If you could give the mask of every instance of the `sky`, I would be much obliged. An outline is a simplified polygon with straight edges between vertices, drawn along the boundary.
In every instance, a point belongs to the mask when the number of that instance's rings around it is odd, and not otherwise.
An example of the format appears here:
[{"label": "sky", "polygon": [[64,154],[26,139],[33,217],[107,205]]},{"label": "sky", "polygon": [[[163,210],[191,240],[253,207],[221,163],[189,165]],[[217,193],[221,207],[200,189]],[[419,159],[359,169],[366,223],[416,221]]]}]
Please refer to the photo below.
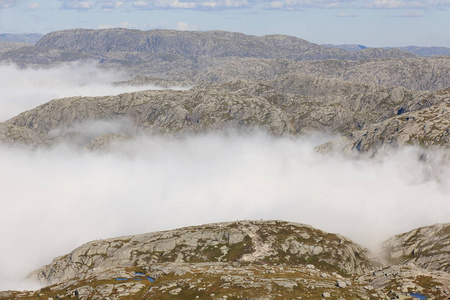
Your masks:
[{"label": "sky", "polygon": [[450,47],[450,0],[270,0],[0,0],[0,33],[28,33],[35,32],[44,34],[53,31],[74,28],[83,28],[98,29],[114,27],[121,27],[148,30],[157,28],[164,29],[193,30],[205,31],[212,30],[222,30],[240,32],[261,36],[267,34],[284,34],[296,36],[320,44],[328,43],[335,44],[360,44],[370,47],[394,47],[411,45],[424,46],[441,46]]}]

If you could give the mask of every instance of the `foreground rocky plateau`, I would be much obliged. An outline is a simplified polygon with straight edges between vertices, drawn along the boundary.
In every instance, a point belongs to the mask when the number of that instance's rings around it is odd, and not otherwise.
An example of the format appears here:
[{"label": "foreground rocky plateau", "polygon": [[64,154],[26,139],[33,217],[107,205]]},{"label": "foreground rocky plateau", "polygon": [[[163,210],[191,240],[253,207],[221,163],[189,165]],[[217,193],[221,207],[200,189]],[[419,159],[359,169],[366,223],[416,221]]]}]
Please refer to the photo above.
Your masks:
[{"label": "foreground rocky plateau", "polygon": [[89,299],[324,299],[412,299],[421,295],[431,299],[446,299],[450,297],[450,277],[448,264],[450,252],[449,244],[450,224],[439,224],[414,230],[391,238],[384,243],[382,256],[379,260],[365,248],[338,234],[328,233],[303,224],[280,221],[238,221],[234,222],[210,224],[167,231],[93,241],[79,247],[70,253],[54,259],[52,263],[30,273],[29,278],[39,281],[47,287],[31,292],[0,292],[0,299],[61,299],[66,298]]}]

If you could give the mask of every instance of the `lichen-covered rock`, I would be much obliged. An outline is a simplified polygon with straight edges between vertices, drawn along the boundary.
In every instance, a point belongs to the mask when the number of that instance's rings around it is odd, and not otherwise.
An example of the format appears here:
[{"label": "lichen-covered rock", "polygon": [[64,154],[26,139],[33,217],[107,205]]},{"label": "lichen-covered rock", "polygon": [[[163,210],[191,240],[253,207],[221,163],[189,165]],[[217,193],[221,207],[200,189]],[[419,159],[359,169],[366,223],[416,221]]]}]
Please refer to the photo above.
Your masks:
[{"label": "lichen-covered rock", "polygon": [[432,96],[425,97],[424,101],[429,103],[423,105],[415,104],[417,110],[407,112],[399,111],[397,115],[380,122],[369,125],[366,129],[355,131],[350,134],[335,141],[330,142],[317,148],[321,151],[324,151],[332,149],[347,153],[355,152],[373,155],[378,152],[382,153],[394,149],[398,149],[408,145],[418,145],[428,147],[439,146],[447,149],[450,145],[450,88],[433,94]]},{"label": "lichen-covered rock", "polygon": [[37,279],[46,284],[52,284],[64,282],[73,278],[96,277],[115,267],[121,267],[146,266],[168,262],[179,263],[234,262],[244,262],[278,264],[286,263],[295,264],[312,264],[318,269],[350,274],[359,274],[374,268],[377,262],[372,259],[368,250],[354,243],[342,236],[321,231],[306,225],[276,221],[238,221],[240,222],[221,223],[139,235],[90,242],[78,248],[66,255],[55,259],[51,264],[33,272],[30,276]]},{"label": "lichen-covered rock", "polygon": [[391,263],[396,263],[407,264],[412,263],[423,268],[433,270],[441,270],[450,273],[450,224],[437,224],[430,226],[422,227],[409,232],[397,235],[389,239],[383,243],[383,250],[386,257]]}]

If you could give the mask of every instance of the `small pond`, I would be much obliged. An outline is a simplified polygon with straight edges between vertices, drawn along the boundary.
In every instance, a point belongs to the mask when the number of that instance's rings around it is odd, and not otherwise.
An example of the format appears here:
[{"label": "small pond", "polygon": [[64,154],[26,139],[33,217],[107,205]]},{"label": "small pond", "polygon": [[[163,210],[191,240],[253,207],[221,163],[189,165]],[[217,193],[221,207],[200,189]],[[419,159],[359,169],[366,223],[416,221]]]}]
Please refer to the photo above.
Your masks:
[{"label": "small pond", "polygon": [[421,294],[417,293],[409,293],[409,295],[413,297],[421,300],[425,299],[429,299],[427,297]]}]

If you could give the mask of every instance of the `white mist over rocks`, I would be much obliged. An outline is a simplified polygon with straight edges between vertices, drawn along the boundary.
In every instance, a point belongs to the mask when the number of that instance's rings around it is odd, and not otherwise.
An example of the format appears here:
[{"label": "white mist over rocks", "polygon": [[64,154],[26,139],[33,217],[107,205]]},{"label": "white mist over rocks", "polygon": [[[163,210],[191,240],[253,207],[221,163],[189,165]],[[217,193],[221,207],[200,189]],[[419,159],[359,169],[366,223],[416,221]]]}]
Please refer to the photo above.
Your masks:
[{"label": "white mist over rocks", "polygon": [[[342,234],[365,246],[374,247],[389,236],[421,226],[441,222],[447,222],[450,209],[450,165],[424,165],[415,149],[406,150],[381,161],[353,160],[318,154],[313,151],[314,140],[275,138],[261,133],[248,135],[212,133],[176,139],[163,137],[143,137],[107,153],[85,152],[62,146],[52,149],[35,151],[4,147],[0,149],[1,228],[0,277],[19,280],[32,270],[51,262],[52,258],[67,253],[83,243],[92,240],[215,222],[249,219],[278,219],[304,223],[328,231]],[[17,286],[0,283],[0,289],[11,289]],[[436,177],[429,177],[430,172],[441,173]]]},{"label": "white mist over rocks", "polygon": [[28,110],[54,99],[73,96],[97,96],[114,95],[127,92],[132,92],[142,90],[156,89],[159,87],[151,86],[113,86],[113,82],[126,80],[130,79],[122,72],[100,69],[95,63],[70,63],[47,69],[35,69],[31,68],[21,69],[14,65],[0,65],[0,123],[24,111]]},{"label": "white mist over rocks", "polygon": [[[37,287],[21,281],[30,271],[49,263],[54,257],[66,254],[83,243],[93,240],[215,222],[249,219],[277,219],[308,224],[323,230],[342,234],[365,246],[375,249],[380,242],[394,234],[404,232],[420,226],[449,221],[450,201],[450,164],[437,152],[429,153],[426,160],[421,160],[418,149],[410,148],[379,160],[351,159],[329,154],[317,154],[313,148],[324,141],[326,137],[307,138],[277,137],[262,133],[212,132],[200,135],[179,137],[141,136],[129,142],[117,145],[109,152],[88,152],[71,145],[60,145],[52,148],[33,150],[0,144],[0,244],[0,290],[32,288]],[[37,94],[44,95],[52,90],[47,85],[40,90],[32,75],[24,80],[34,70],[12,71],[18,77],[23,72],[22,85],[16,85],[17,89],[35,88]],[[126,127],[126,123],[114,124],[94,122],[83,125],[94,133]],[[22,103],[10,103],[2,98],[1,105],[11,104],[14,109],[20,109]],[[21,94],[11,86],[9,91],[14,95]],[[103,92],[110,93],[115,89],[110,87]],[[109,76],[99,72],[98,78]],[[24,104],[34,106],[34,100]],[[51,73],[61,69],[42,71]]]}]

